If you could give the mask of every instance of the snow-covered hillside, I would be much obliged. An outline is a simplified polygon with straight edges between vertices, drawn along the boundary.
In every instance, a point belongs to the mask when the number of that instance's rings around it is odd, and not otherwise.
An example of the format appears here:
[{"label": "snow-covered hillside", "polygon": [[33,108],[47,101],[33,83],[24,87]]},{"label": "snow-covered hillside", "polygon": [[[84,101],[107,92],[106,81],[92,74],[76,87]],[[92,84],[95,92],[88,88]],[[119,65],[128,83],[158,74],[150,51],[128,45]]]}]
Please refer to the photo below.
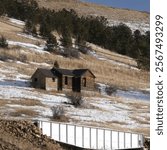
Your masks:
[{"label": "snow-covered hillside", "polygon": [[[3,55],[12,55],[14,52],[13,48],[14,46],[17,58],[21,54],[26,54],[27,57],[33,57],[26,60],[20,61],[11,58],[5,59],[1,58],[2,54],[0,54],[0,116],[4,118],[23,118],[47,120],[51,120],[53,115],[51,108],[54,106],[59,106],[63,107],[65,111],[65,115],[71,123],[75,122],[82,124],[106,127],[114,129],[130,131],[141,132],[145,134],[149,134],[149,93],[144,93],[139,90],[128,89],[124,90],[117,90],[114,95],[107,95],[105,89],[107,85],[104,83],[99,83],[100,93],[96,93],[86,94],[83,99],[84,103],[83,107],[77,108],[70,104],[68,99],[64,93],[46,92],[48,91],[31,88],[30,79],[33,72],[37,67],[51,68],[53,64],[49,63],[51,58],[60,61],[61,66],[62,65],[70,66],[69,63],[74,64],[78,63],[78,66],[85,64],[90,66],[94,72],[97,72],[97,79],[102,78],[101,81],[105,78],[107,81],[111,79],[106,74],[109,70],[120,75],[122,69],[124,69],[125,75],[131,76],[130,72],[134,72],[134,77],[136,78],[136,74],[140,76],[140,70],[135,65],[135,60],[115,54],[111,56],[100,53],[101,49],[97,47],[100,51],[90,50],[90,55],[86,56],[82,55],[80,60],[74,60],[54,55],[48,52],[44,51],[44,44],[38,45],[33,41],[41,41],[44,43],[40,37],[35,37],[25,34],[20,31],[15,33],[14,38],[9,39],[8,43],[10,47],[7,52],[0,48]],[[16,25],[22,25],[25,23],[18,20],[10,19],[11,22]],[[102,77],[98,71],[100,67],[105,71]],[[109,51],[103,50],[105,52],[111,54]],[[138,82],[137,78],[133,82]],[[143,80],[141,84],[146,84]],[[121,80],[122,74],[118,80]],[[110,81],[111,84],[115,79]],[[46,59],[42,58],[46,55]],[[98,62],[98,66],[94,67]],[[26,41],[27,39],[33,42]],[[118,61],[119,58],[123,59]],[[110,68],[104,69],[109,66]],[[122,81],[126,82],[123,78]]]},{"label": "snow-covered hillside", "polygon": [[[43,90],[39,91],[35,89],[30,86],[30,77],[25,74],[18,74],[17,68],[6,66],[5,68],[4,62],[0,61],[1,68],[0,73],[0,103],[4,103],[1,107],[0,115],[10,118],[19,109],[26,110],[28,109],[37,113],[37,116],[30,116],[23,112],[17,117],[22,118],[22,117],[26,118],[46,120],[50,120],[52,117],[52,109],[51,111],[52,106],[59,106],[64,107],[65,111],[65,115],[68,116],[70,122],[78,122],[81,124],[109,127],[115,129],[122,129],[132,131],[137,131],[137,129],[144,128],[149,129],[149,95],[143,93],[142,96],[140,92],[131,93],[133,91],[118,91],[115,96],[99,97],[84,97],[84,107],[76,108],[69,103],[69,101],[64,94],[58,94],[48,93]],[[35,104],[38,102],[42,104],[39,105],[32,105],[27,106],[26,104],[20,102],[23,100],[33,100]],[[105,95],[105,91],[101,88],[103,94]],[[8,76],[8,73],[13,75],[12,77]],[[25,63],[20,65],[26,65]],[[100,123],[105,123],[103,125]]]},{"label": "snow-covered hillside", "polygon": [[128,26],[132,31],[133,32],[136,30],[140,30],[141,34],[145,34],[146,31],[150,31],[150,25],[146,22],[142,21],[138,22],[133,21],[129,22],[131,21],[128,22],[124,21],[123,23],[123,21],[109,20],[108,22],[110,23],[107,25],[111,26],[115,26],[120,24],[121,23],[122,23]]}]

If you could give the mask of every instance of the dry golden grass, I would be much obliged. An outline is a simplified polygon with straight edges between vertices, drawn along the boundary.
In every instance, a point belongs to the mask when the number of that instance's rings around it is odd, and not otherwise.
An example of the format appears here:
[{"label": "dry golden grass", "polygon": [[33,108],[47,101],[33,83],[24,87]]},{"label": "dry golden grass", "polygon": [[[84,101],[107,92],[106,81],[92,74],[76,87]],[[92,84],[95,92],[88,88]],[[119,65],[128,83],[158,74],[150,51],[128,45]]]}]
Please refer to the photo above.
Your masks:
[{"label": "dry golden grass", "polygon": [[114,61],[126,64],[132,66],[136,67],[137,65],[136,61],[133,59],[127,56],[125,56],[118,54],[114,52],[112,52],[108,50],[95,45],[96,44],[88,43],[87,42],[87,46],[91,47],[95,52],[101,56],[106,58],[110,60],[114,60]]},{"label": "dry golden grass", "polygon": [[149,111],[150,106],[148,102],[148,104],[146,103],[142,103],[142,102],[141,100],[140,105],[138,103],[134,102],[129,102],[128,105],[132,107],[134,109],[139,110],[148,109]]},{"label": "dry golden grass", "polygon": [[[149,87],[149,73],[147,72],[135,70],[132,71],[132,69],[123,66],[119,66],[111,63],[112,62],[98,60],[92,56],[80,54],[82,59],[75,59],[65,58],[61,56],[57,55],[53,55],[49,53],[40,53],[30,50],[14,46],[8,49],[0,49],[0,55],[3,59],[3,57],[8,57],[14,60],[17,60],[27,62],[48,63],[51,67],[55,60],[59,63],[60,67],[65,68],[71,69],[78,68],[88,68],[95,74],[96,78],[96,82],[107,83],[105,84],[110,84],[123,88],[130,88],[128,87],[139,89],[144,89]],[[96,46],[92,44],[90,44],[92,47],[97,53],[106,57],[109,59],[117,61],[135,66],[136,62],[131,58],[124,56],[119,55],[115,53],[109,51]],[[17,68],[18,72],[24,74],[31,76],[36,69],[36,68],[40,67],[44,67],[48,68],[47,66],[33,64],[28,64],[29,67],[24,66],[26,65],[13,63],[8,63],[10,67],[11,66]],[[10,37],[8,38],[13,38],[19,41],[25,40],[22,36],[20,40],[20,38],[17,34],[17,32],[21,32],[21,29],[8,24],[7,23],[7,27],[5,27],[6,24],[0,21],[1,24],[3,24],[2,28],[3,27],[0,31],[5,31],[7,35],[12,36],[10,35],[14,34],[14,37]],[[32,43],[34,42],[30,41],[28,42]],[[2,29],[5,28],[4,30]]]},{"label": "dry golden grass", "polygon": [[25,115],[31,117],[36,117],[40,114],[39,113],[33,110],[21,108],[16,108],[15,111],[10,113],[11,116],[15,117],[19,117]]},{"label": "dry golden grass", "polygon": [[108,124],[112,124],[123,125],[127,125],[127,123],[119,121],[110,121],[112,122],[107,122]]},{"label": "dry golden grass", "polygon": [[150,137],[150,128],[137,128],[133,129],[133,132],[140,133],[141,133],[146,136],[149,137]]},{"label": "dry golden grass", "polygon": [[65,115],[61,115],[63,116],[60,116],[56,118],[51,118],[50,117],[51,121],[64,122],[69,122],[69,116]]},{"label": "dry golden grass", "polygon": [[6,106],[5,105],[10,103],[10,101],[6,100],[4,100],[0,99],[0,107]]},{"label": "dry golden grass", "polygon": [[149,124],[149,120],[147,120],[143,117],[144,118],[140,118],[133,116],[130,117],[130,118],[140,124]]},{"label": "dry golden grass", "polygon": [[[135,70],[132,71],[130,68],[125,68],[121,66],[117,66],[112,64],[112,63],[105,61],[100,61],[95,58],[91,56],[86,55],[86,56],[82,55],[80,56],[84,59],[75,59],[65,58],[58,55],[53,55],[48,53],[44,53],[44,54],[34,52],[30,52],[27,50],[24,51],[27,52],[26,57],[27,60],[24,61],[29,62],[36,62],[40,64],[39,65],[31,64],[29,64],[29,67],[24,67],[26,66],[22,64],[10,63],[10,66],[16,67],[17,68],[19,73],[25,74],[30,76],[35,72],[36,68],[41,67],[49,68],[46,66],[40,65],[41,62],[42,63],[50,63],[51,68],[55,60],[58,62],[61,68],[73,69],[76,68],[88,68],[95,74],[96,78],[96,82],[98,82],[115,85],[116,86],[124,88],[128,88],[130,87],[136,89],[144,89],[149,87],[149,73],[147,72]],[[0,49],[1,57],[3,54],[5,58],[6,57],[8,56],[14,59],[15,60],[20,60],[20,56],[22,56],[22,51],[20,50],[14,49],[6,50]]]},{"label": "dry golden grass", "polygon": [[3,35],[7,40],[11,40],[16,41],[27,43],[38,44],[36,43],[41,44],[45,43],[43,42],[45,41],[41,39],[35,40],[28,38],[27,38],[23,36],[17,35],[19,34],[23,34],[23,30],[24,26],[21,26],[17,24],[11,23],[9,20],[9,18],[3,17],[4,18],[0,17],[0,35]]},{"label": "dry golden grass", "polygon": [[47,1],[41,0],[37,0],[37,1],[41,7],[44,7],[56,10],[60,10],[64,8],[69,9],[73,9],[78,13],[81,15],[93,15],[104,16],[108,18],[109,19],[113,20],[128,21],[142,21],[149,22],[149,14],[144,12],[135,11],[131,10],[114,8],[110,7],[103,6],[91,3],[83,2],[78,1],[80,0],[53,0]]},{"label": "dry golden grass", "polygon": [[27,99],[23,99],[21,100],[12,100],[12,104],[16,104],[26,106],[46,106],[39,101],[40,100]]}]

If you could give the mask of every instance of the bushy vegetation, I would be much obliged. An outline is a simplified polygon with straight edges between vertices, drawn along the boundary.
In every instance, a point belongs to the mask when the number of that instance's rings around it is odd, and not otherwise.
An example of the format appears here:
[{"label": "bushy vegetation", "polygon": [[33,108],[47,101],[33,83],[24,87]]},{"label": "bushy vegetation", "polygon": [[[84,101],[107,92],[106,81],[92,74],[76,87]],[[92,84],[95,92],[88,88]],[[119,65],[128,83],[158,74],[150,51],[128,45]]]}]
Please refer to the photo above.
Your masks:
[{"label": "bushy vegetation", "polygon": [[108,95],[112,95],[116,94],[117,90],[117,87],[111,85],[107,85],[105,89],[105,91],[107,94]]},{"label": "bushy vegetation", "polygon": [[53,114],[52,118],[53,116],[53,119],[60,120],[62,116],[63,117],[65,113],[65,112],[63,107],[61,106],[55,106],[51,107],[51,109]]},{"label": "bushy vegetation", "polygon": [[[0,15],[8,15],[9,17],[13,17],[21,20],[26,21],[25,31],[33,35],[37,35],[37,25],[39,25],[39,34],[48,40],[46,46],[48,51],[54,51],[56,47],[56,40],[50,39],[50,34],[51,36],[53,31],[56,31],[62,35],[61,41],[63,46],[69,49],[72,47],[72,38],[76,39],[76,42],[75,42],[83,53],[87,53],[83,47],[86,41],[96,44],[100,46],[124,55],[126,55],[136,59],[139,67],[143,69],[149,70],[150,54],[150,33],[146,32],[143,36],[138,29],[133,34],[129,27],[124,24],[120,24],[116,26],[108,26],[108,22],[106,18],[102,17],[94,17],[90,16],[86,17],[79,17],[74,10],[69,10],[64,9],[58,12],[44,8],[40,8],[35,0],[0,0]],[[70,50],[69,52],[65,50],[65,55],[69,56]],[[75,56],[77,56],[75,51]]]},{"label": "bushy vegetation", "polygon": [[0,39],[0,48],[7,48],[8,47],[8,43],[5,37],[3,36],[1,36]]},{"label": "bushy vegetation", "polygon": [[81,94],[82,93],[70,92],[72,93],[67,93],[66,95],[69,100],[70,103],[76,107],[81,107],[83,104],[83,98]]}]

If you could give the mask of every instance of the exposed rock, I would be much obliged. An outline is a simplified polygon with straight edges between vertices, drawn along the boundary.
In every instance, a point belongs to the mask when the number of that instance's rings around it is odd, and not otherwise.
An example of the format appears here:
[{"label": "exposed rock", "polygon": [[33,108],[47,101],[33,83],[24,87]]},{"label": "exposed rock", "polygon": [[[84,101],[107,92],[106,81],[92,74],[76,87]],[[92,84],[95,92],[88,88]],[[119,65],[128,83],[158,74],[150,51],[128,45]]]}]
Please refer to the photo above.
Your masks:
[{"label": "exposed rock", "polygon": [[35,126],[32,122],[28,121],[16,120],[0,120],[0,150],[25,150],[29,149],[38,150],[62,150],[62,149],[59,144],[58,144],[53,140],[42,134],[39,128]]}]

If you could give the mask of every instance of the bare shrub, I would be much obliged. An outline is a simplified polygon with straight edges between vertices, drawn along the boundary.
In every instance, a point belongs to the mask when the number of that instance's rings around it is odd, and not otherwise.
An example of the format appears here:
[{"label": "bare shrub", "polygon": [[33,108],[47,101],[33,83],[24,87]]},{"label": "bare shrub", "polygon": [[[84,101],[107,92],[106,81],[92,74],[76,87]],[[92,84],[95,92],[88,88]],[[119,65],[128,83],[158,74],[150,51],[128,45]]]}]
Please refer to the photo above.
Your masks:
[{"label": "bare shrub", "polygon": [[70,102],[70,103],[76,107],[80,107],[83,106],[83,98],[81,94],[82,93],[72,92],[71,93],[67,93],[66,95]]},{"label": "bare shrub", "polygon": [[51,109],[53,114],[52,118],[53,116],[53,119],[60,120],[62,120],[60,119],[64,116],[65,112],[63,107],[61,106],[55,106],[51,107]]},{"label": "bare shrub", "polygon": [[23,54],[20,54],[18,60],[22,62],[27,62],[27,55]]},{"label": "bare shrub", "polygon": [[108,95],[113,95],[117,92],[117,88],[114,86],[108,85],[107,87],[106,85],[105,91],[107,94]]},{"label": "bare shrub", "polygon": [[113,85],[106,85],[108,84],[101,85],[97,83],[95,85],[95,90],[99,92],[100,93],[106,92],[105,93],[105,94],[110,96],[116,94],[117,90],[117,87]]},{"label": "bare shrub", "polygon": [[77,49],[73,48],[64,48],[64,51],[63,51],[59,53],[65,57],[74,58],[79,58],[80,56],[79,51]]},{"label": "bare shrub", "polygon": [[80,45],[78,48],[79,51],[84,54],[88,54],[89,48],[89,47],[84,46]]}]

